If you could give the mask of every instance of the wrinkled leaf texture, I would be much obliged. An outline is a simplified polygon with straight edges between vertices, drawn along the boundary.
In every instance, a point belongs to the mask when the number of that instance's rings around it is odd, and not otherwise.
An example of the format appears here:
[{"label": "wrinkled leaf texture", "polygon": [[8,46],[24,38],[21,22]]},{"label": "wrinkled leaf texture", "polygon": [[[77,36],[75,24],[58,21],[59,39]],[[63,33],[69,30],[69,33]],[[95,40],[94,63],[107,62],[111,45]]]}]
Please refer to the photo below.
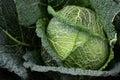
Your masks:
[{"label": "wrinkled leaf texture", "polygon": [[24,27],[29,27],[29,26],[34,24],[39,18],[44,17],[45,11],[46,13],[45,9],[47,6],[47,1],[45,0],[14,0],[16,5],[18,16],[20,26],[21,25],[26,26]]},{"label": "wrinkled leaf texture", "polygon": [[114,44],[115,43],[117,39],[116,38],[116,34],[115,27],[112,23],[117,13],[118,14],[120,11],[120,4],[115,2],[114,0],[108,0],[110,1],[106,0],[100,0],[102,1],[97,0],[93,1],[95,0],[90,0],[92,5],[94,8],[97,14],[97,15],[100,19],[101,24],[103,27],[105,32],[106,32],[108,39],[110,43],[110,45]]},{"label": "wrinkled leaf texture", "polygon": [[[42,25],[37,25],[37,29],[36,30],[38,37],[42,38],[42,43],[43,47],[47,50],[48,53],[52,53],[49,55],[53,57],[51,58],[52,57],[46,57],[50,63],[50,61],[52,62],[51,65],[51,66],[44,66],[35,65],[34,63],[30,63],[28,62],[24,63],[25,68],[26,67],[30,67],[33,71],[44,72],[49,72],[51,71],[53,73],[60,73],[61,76],[64,77],[64,79],[61,80],[65,80],[65,75],[62,76],[62,74],[77,75],[92,76],[108,76],[118,74],[120,71],[119,67],[120,65],[118,64],[113,64],[114,67],[115,65],[115,67],[108,71],[104,71],[90,70],[85,70],[70,68],[60,67],[56,67],[54,66],[53,68],[52,66],[55,65],[54,62],[55,60],[58,64],[56,66],[59,66],[60,64],[60,62],[59,60],[51,48],[46,38],[45,31],[45,26],[44,24]],[[120,5],[115,3],[113,0],[90,0],[91,4],[100,20],[100,25],[103,26],[105,33],[106,31],[106,35],[108,38],[108,40],[110,44],[110,46],[115,46],[113,45],[116,41],[116,32],[114,26],[112,24],[113,20],[115,16],[119,11],[120,9]],[[38,23],[41,23],[41,21],[38,21]],[[52,61],[50,60],[53,59],[54,61]],[[46,51],[43,52],[46,53]],[[112,52],[112,47],[111,50]],[[79,80],[78,78],[77,80]]]}]

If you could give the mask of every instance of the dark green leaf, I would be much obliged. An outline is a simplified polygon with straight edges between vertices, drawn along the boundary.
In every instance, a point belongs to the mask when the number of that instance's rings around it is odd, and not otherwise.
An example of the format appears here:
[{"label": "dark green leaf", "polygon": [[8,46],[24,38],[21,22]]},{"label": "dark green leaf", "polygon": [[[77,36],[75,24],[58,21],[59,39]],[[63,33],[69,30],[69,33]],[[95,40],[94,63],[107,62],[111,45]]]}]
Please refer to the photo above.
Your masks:
[{"label": "dark green leaf", "polygon": [[68,5],[74,5],[86,7],[90,7],[90,0],[48,0],[48,4],[54,8],[55,10],[59,10]]},{"label": "dark green leaf", "polygon": [[39,18],[43,17],[46,13],[46,9],[47,5],[46,7],[47,3],[46,0],[14,0],[17,8],[18,17],[19,19],[19,23],[24,26],[29,26],[35,23]]},{"label": "dark green leaf", "polygon": [[[20,35],[20,28],[18,24],[17,16],[14,2],[12,1],[14,0],[0,0],[0,27],[2,27],[2,29],[3,29],[8,32],[10,32],[8,33],[13,35],[11,36],[13,36],[17,39],[21,40],[20,37],[21,33]],[[15,33],[16,32],[18,33]]]},{"label": "dark green leaf", "polygon": [[13,40],[13,42],[8,44],[17,44],[15,43],[24,45],[29,46],[29,44],[24,43],[24,39],[23,34],[24,36],[23,32],[24,33],[22,29],[23,28],[19,26],[17,17],[15,5],[13,0],[0,0],[0,27],[3,32],[12,40]]}]

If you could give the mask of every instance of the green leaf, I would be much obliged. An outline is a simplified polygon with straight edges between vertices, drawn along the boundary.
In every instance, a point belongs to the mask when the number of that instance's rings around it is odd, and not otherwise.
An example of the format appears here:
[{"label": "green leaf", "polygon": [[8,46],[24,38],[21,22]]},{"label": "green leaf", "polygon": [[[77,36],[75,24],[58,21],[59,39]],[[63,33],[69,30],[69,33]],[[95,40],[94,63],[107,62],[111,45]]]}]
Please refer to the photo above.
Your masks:
[{"label": "green leaf", "polygon": [[[14,0],[0,0],[0,27],[11,34],[13,34],[11,35],[16,37],[14,38],[21,40],[19,36],[21,35],[20,32],[20,26],[19,28],[17,17],[15,5],[13,1]],[[14,32],[18,31],[17,32],[17,33]]]},{"label": "green leaf", "polygon": [[37,20],[45,15],[46,15],[46,4],[47,6],[46,0],[14,0],[16,5],[18,16],[19,20],[19,24],[24,26],[28,26],[28,27],[36,22]]},{"label": "green leaf", "polygon": [[6,36],[2,30],[0,30],[0,67],[5,68],[6,68],[10,71],[15,73],[21,77],[25,79],[26,77],[27,79],[27,71],[23,65],[22,66],[24,59],[23,61],[22,56],[24,53],[25,52],[21,46],[12,44],[10,46],[10,44],[12,41]]},{"label": "green leaf", "polygon": [[0,0],[0,27],[3,32],[12,40],[15,41],[11,43],[13,44],[17,44],[16,43],[19,45],[29,46],[29,44],[25,43],[24,40],[23,34],[24,35],[23,33],[25,32],[21,29],[23,28],[19,26],[17,17],[15,5],[13,0]]},{"label": "green leaf", "polygon": [[37,42],[41,39],[38,39],[35,33],[35,28],[33,28],[34,26],[33,27],[28,29],[28,28],[23,27],[19,25],[18,20],[17,13],[16,15],[17,11],[16,13],[16,7],[13,0],[1,0],[0,3],[1,1],[0,5],[1,3],[0,10],[0,27],[8,37],[12,40],[13,40],[12,44],[16,44],[26,46],[32,46],[37,45],[41,42]]},{"label": "green leaf", "polygon": [[115,43],[117,39],[116,38],[116,33],[115,28],[112,23],[116,14],[119,12],[120,12],[120,5],[113,0],[90,0],[91,3],[96,12],[97,16],[100,18],[101,26],[103,26],[104,30],[106,33],[111,46]]},{"label": "green leaf", "polygon": [[[117,35],[119,35],[115,29],[115,27],[112,23],[114,22],[115,18],[115,17],[120,11],[120,6],[119,2],[116,2],[116,0],[108,0],[110,1],[106,0],[90,0],[92,4],[93,8],[94,8],[96,13],[99,18],[100,21],[98,21],[102,24],[100,25],[103,26],[105,32],[108,38],[110,46],[114,47],[115,42],[116,44],[117,39]],[[117,51],[113,51],[116,52],[113,54],[115,54],[114,58],[116,59],[117,55],[116,57],[117,52],[116,54]],[[116,63],[115,61],[113,65],[112,63],[111,66],[115,65]],[[111,49],[112,54],[113,52],[111,47]],[[118,67],[118,70],[120,73],[119,69]]]}]

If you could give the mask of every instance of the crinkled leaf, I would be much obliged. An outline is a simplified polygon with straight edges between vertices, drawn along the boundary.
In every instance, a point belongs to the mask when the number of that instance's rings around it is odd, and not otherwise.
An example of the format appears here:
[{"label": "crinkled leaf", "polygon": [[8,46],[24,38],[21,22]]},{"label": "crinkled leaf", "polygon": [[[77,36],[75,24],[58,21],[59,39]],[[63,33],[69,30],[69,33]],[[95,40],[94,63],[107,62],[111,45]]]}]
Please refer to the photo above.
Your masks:
[{"label": "crinkled leaf", "polygon": [[5,68],[7,68],[9,71],[14,72],[18,75],[23,78],[27,78],[27,70],[22,66],[24,65],[22,65],[24,60],[22,58],[23,53],[24,55],[24,51],[21,46],[15,45],[11,45],[13,44],[9,45],[8,42],[12,42],[13,41],[9,41],[11,40],[6,36],[2,30],[0,30],[0,67]]},{"label": "crinkled leaf", "polygon": [[[41,72],[49,72],[47,71],[59,72],[65,74],[77,75],[81,76],[79,75],[85,75],[90,76],[88,75],[94,76],[108,76],[109,74],[109,73],[105,71],[106,72],[101,71],[97,72],[99,71],[89,70],[84,70],[72,68],[58,67],[44,66],[42,66],[36,65],[32,63],[27,62],[23,64],[25,65],[24,66],[28,68],[29,68],[30,66],[31,70]],[[91,73],[92,73],[92,74],[91,75]],[[105,75],[105,74],[106,74],[107,75]]]},{"label": "crinkled leaf", "polygon": [[20,24],[24,26],[29,26],[35,23],[39,18],[43,17],[46,13],[46,7],[47,3],[46,0],[14,0],[16,5],[18,15],[19,21]]},{"label": "crinkled leaf", "polygon": [[[115,34],[117,34],[115,28],[116,27],[112,24],[115,19],[115,17],[120,11],[120,2],[116,0],[95,0],[97,1],[93,0],[90,0],[92,4],[92,5],[94,8],[98,17],[100,18],[101,26],[103,26],[105,32],[107,36],[110,43],[110,46],[114,46],[115,43],[117,39],[117,35]],[[114,60],[116,60],[117,57],[115,57],[120,55],[116,55],[117,53],[116,52],[118,51],[114,51],[115,53],[114,59],[115,58]],[[113,66],[115,63],[119,61],[117,61],[115,62],[114,63],[114,64],[110,64]],[[118,72],[120,72],[119,68],[120,69],[118,66],[117,70],[118,68]],[[113,70],[114,72],[114,69]]]},{"label": "crinkled leaf", "polygon": [[115,28],[112,23],[114,19],[114,18],[119,11],[120,13],[120,4],[118,3],[114,0],[90,0],[92,5],[94,8],[98,17],[100,18],[101,26],[103,26],[104,29],[107,35],[109,42],[110,40],[110,45],[114,44],[115,43],[117,39],[116,38],[116,33]]},{"label": "crinkled leaf", "polygon": [[[57,77],[54,75],[59,74],[57,76],[58,80],[80,80],[78,79],[82,80],[80,79],[84,80],[88,80],[88,79],[89,77],[87,76],[91,76],[91,78],[93,77],[97,77],[102,76],[100,77],[114,76],[119,73],[118,69],[120,66],[120,65],[116,65],[112,70],[108,71],[103,71],[89,70],[83,70],[76,68],[78,69],[72,68],[58,67],[44,66],[37,65],[33,63],[29,62],[25,62],[24,65],[26,68],[30,68],[32,71],[43,72],[49,72],[50,73],[51,71],[52,77],[56,77],[55,78]],[[93,80],[91,79],[89,79],[89,80]]]}]

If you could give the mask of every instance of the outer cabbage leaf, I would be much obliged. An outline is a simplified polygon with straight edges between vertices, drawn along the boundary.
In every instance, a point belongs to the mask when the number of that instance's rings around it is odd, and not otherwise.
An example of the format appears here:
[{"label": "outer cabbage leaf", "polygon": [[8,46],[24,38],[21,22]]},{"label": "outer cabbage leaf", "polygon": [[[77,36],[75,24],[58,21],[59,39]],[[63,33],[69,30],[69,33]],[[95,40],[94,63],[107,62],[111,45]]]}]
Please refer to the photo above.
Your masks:
[{"label": "outer cabbage leaf", "polygon": [[[19,28],[17,17],[15,5],[13,1],[14,0],[0,0],[0,28],[4,29],[6,31],[17,39],[20,40],[21,40],[21,39],[20,26]],[[17,31],[17,33],[13,33],[16,32]]]},{"label": "outer cabbage leaf", "polygon": [[24,60],[22,58],[23,53],[24,55],[24,51],[21,46],[17,45],[11,44],[12,40],[11,42],[10,39],[4,34],[2,30],[0,30],[0,67],[5,68],[6,68],[10,71],[15,73],[21,77],[23,78],[27,78],[27,71],[23,65],[22,64]]},{"label": "outer cabbage leaf", "polygon": [[25,41],[25,37],[22,36],[27,36],[27,34],[24,34],[29,31],[25,30],[20,26],[19,26],[17,14],[14,2],[13,0],[0,0],[0,28],[10,39],[14,41],[14,42],[11,43],[13,44],[17,44],[15,43],[20,44],[21,44],[25,46],[29,46],[29,44],[26,44]]},{"label": "outer cabbage leaf", "polygon": [[116,33],[115,28],[112,23],[116,15],[116,14],[120,12],[120,4],[119,3],[115,3],[117,2],[113,0],[90,0],[90,1],[96,12],[98,17],[100,18],[101,25],[103,26],[104,30],[106,33],[109,40],[111,46],[116,42],[117,38],[117,37]]},{"label": "outer cabbage leaf", "polygon": [[28,27],[33,24],[40,18],[44,16],[46,11],[45,11],[47,6],[45,5],[47,5],[47,1],[45,0],[14,0],[16,5],[18,16],[19,20],[19,24],[24,26],[28,26]]},{"label": "outer cabbage leaf", "polygon": [[100,77],[104,79],[105,78],[106,80],[108,76],[112,76],[114,78],[113,76],[116,76],[119,72],[118,67],[119,69],[120,65],[118,63],[112,70],[108,71],[103,71],[89,70],[83,70],[76,68],[78,69],[72,68],[58,67],[46,66],[42,66],[35,64],[30,61],[28,62],[24,62],[24,66],[27,68],[29,68],[33,71],[45,73],[47,76],[48,74],[48,78],[49,76],[53,78],[55,79],[53,80],[56,80],[57,77],[57,80],[82,80],[80,79],[85,80],[89,80],[87,79],[92,80],[95,78],[101,79],[100,78]]}]

